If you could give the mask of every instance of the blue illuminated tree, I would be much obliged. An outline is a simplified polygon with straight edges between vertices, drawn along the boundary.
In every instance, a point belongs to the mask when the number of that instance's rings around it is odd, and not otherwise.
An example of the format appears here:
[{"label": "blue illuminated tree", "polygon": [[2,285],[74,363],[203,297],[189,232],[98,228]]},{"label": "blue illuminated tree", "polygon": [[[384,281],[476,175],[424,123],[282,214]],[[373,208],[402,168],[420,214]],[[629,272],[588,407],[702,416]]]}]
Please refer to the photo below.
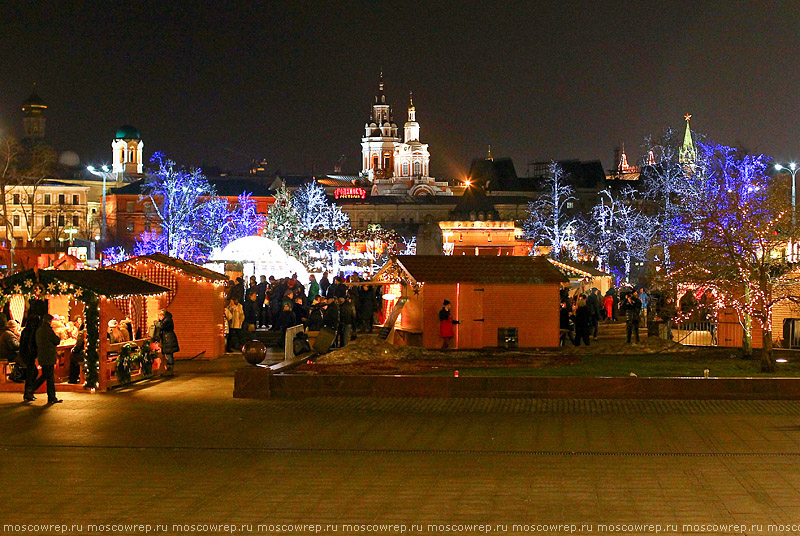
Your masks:
[{"label": "blue illuminated tree", "polygon": [[746,354],[750,352],[750,333],[753,320],[761,327],[763,338],[761,369],[768,372],[775,370],[772,352],[772,307],[783,300],[797,301],[798,297],[788,290],[797,283],[785,253],[788,244],[797,241],[797,230],[792,222],[788,180],[783,176],[771,177],[768,172],[769,159],[763,155],[751,155],[736,148],[715,144],[699,144],[698,158],[701,172],[693,179],[691,186],[697,194],[686,203],[677,202],[676,224],[690,231],[677,237],[672,245],[676,281],[719,289],[726,302],[737,310],[745,333],[743,345]]},{"label": "blue illuminated tree", "polygon": [[214,249],[223,247],[233,240],[244,236],[255,235],[263,224],[263,216],[256,213],[255,204],[249,193],[240,194],[237,205],[230,207],[226,199],[217,196],[215,189],[207,180],[199,169],[185,170],[176,166],[175,162],[166,159],[162,153],[155,153],[151,160],[159,165],[158,171],[149,175],[143,188],[144,194],[151,202],[154,209],[156,230],[142,233],[137,237],[134,249],[135,254],[142,255],[158,252],[174,257],[199,262],[205,261]]}]

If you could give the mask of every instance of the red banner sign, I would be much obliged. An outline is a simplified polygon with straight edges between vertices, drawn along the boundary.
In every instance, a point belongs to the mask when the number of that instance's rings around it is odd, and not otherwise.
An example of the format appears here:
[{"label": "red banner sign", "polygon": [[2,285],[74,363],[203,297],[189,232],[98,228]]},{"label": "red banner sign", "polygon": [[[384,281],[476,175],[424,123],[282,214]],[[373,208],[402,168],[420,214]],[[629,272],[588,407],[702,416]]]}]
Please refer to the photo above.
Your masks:
[{"label": "red banner sign", "polygon": [[334,192],[335,199],[365,199],[366,195],[366,190],[362,188],[337,188]]}]

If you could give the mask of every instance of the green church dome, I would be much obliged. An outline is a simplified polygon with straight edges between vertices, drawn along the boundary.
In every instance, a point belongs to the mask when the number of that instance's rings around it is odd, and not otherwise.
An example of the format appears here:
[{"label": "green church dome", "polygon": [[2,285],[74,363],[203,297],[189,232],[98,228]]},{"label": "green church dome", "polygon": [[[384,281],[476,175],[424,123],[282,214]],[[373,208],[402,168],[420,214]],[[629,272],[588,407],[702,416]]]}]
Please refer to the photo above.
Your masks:
[{"label": "green church dome", "polygon": [[130,125],[122,125],[117,130],[115,139],[141,139],[141,136],[138,130],[134,127]]}]

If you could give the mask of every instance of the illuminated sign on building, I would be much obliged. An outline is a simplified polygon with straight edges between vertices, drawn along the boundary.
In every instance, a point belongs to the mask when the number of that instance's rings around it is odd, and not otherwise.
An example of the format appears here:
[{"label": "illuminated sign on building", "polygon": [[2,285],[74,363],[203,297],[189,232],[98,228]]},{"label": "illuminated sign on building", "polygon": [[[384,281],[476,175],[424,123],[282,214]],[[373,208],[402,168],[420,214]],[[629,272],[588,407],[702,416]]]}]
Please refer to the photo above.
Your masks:
[{"label": "illuminated sign on building", "polygon": [[335,199],[365,199],[366,195],[366,190],[362,188],[335,188],[334,195]]}]

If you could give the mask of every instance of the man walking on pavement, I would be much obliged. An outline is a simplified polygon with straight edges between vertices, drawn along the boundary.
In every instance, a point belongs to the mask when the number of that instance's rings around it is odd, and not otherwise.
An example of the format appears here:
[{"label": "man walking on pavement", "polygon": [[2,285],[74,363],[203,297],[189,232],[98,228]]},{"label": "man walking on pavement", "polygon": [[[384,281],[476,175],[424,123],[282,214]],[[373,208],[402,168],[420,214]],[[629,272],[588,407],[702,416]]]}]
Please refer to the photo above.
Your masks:
[{"label": "man walking on pavement", "polygon": [[60,339],[51,326],[53,316],[49,314],[45,314],[42,319],[42,324],[37,330],[35,334],[39,365],[41,366],[41,374],[33,384],[31,393],[34,393],[43,383],[47,383],[48,406],[50,405],[63,402],[56,397],[55,386],[54,369],[57,359],[57,347],[60,342]]}]

